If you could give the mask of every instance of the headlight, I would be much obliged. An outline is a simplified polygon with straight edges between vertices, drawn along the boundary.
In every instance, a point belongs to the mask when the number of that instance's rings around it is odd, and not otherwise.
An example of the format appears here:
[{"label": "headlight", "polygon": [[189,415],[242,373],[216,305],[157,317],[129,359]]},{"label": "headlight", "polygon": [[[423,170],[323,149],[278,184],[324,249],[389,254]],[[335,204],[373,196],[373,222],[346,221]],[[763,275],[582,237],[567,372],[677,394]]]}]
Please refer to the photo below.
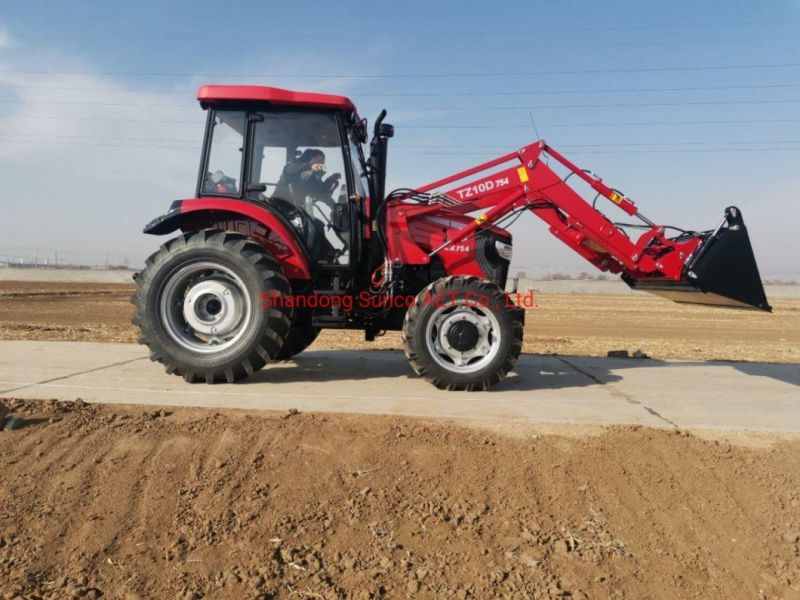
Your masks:
[{"label": "headlight", "polygon": [[495,241],[495,247],[497,252],[500,257],[510,262],[511,261],[513,252],[511,244],[508,244],[498,240],[499,241]]}]

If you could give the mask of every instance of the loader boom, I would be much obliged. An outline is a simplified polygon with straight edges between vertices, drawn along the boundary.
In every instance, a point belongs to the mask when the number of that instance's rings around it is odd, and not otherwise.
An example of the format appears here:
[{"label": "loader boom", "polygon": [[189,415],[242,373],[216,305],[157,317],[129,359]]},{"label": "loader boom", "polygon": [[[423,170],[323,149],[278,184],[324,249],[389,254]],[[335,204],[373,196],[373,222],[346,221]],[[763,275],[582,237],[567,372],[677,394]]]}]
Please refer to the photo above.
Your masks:
[{"label": "loader boom", "polygon": [[[551,233],[599,269],[620,275],[629,285],[666,296],[677,301],[769,310],[753,258],[744,268],[755,272],[755,282],[750,272],[746,291],[727,285],[725,298],[720,298],[715,289],[704,289],[704,283],[690,267],[703,255],[708,242],[714,242],[722,232],[722,224],[713,232],[691,232],[656,224],[642,215],[632,200],[604,183],[597,175],[581,169],[541,140],[513,152],[418,188],[416,192],[429,195],[432,202],[451,212],[466,214],[483,211],[471,221],[455,232],[450,232],[440,245],[418,259],[422,264],[443,249],[465,240],[479,230],[499,223],[512,213],[527,209],[546,222]],[[622,224],[612,221],[595,204],[601,196],[629,216],[638,219],[640,223]],[[568,180],[574,176],[580,178],[596,192],[595,202],[590,203],[571,187]],[[420,209],[411,207],[399,197],[388,210],[406,213]],[[626,231],[630,226],[645,230],[637,239],[632,239]],[[560,164],[568,173],[563,177],[549,166],[551,161]],[[448,186],[475,175],[482,176],[457,187]],[[733,224],[728,218],[731,233],[743,229],[743,224]],[[747,245],[745,254],[753,255],[747,238],[738,243]],[[672,238],[667,235],[667,229],[677,229],[680,233]],[[727,279],[716,272],[714,279],[718,281]],[[408,251],[403,258],[408,262]]]}]

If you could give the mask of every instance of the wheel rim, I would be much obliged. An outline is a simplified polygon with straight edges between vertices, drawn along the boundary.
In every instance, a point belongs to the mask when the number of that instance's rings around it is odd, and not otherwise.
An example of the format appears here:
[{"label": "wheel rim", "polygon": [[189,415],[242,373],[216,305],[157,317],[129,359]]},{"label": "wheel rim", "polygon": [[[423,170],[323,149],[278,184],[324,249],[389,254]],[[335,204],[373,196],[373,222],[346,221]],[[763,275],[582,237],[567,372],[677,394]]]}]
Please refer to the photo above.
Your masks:
[{"label": "wheel rim", "polygon": [[426,343],[435,362],[449,371],[466,374],[475,372],[483,368],[494,359],[500,348],[500,328],[498,320],[489,309],[464,300],[459,300],[446,306],[438,307],[429,320],[426,330]]},{"label": "wheel rim", "polygon": [[210,261],[198,261],[180,266],[167,276],[161,288],[159,304],[161,319],[170,338],[182,347],[191,351],[206,354],[223,352],[236,344],[247,331],[252,320],[252,303],[242,279],[226,266]]}]

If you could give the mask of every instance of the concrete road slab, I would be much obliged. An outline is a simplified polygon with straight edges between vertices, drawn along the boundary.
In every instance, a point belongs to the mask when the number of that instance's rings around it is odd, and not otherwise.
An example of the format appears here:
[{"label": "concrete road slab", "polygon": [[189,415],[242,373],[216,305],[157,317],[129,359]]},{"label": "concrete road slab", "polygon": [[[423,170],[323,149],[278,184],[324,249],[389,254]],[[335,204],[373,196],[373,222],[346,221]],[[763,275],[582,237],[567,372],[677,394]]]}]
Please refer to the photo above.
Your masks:
[{"label": "concrete road slab", "polygon": [[[777,426],[776,419],[782,420],[781,428],[787,431],[800,431],[800,365],[715,361],[706,362],[615,359],[600,360],[586,357],[563,357],[572,365],[600,383],[611,387],[632,401],[637,401],[686,428],[710,428],[723,427],[737,429],[770,430]],[[719,423],[720,417],[725,414],[725,425]]]},{"label": "concrete road slab", "polygon": [[27,384],[31,382],[44,382],[98,369],[105,369],[132,361],[141,360],[149,355],[144,347],[132,344],[107,343],[2,341],[0,345],[0,380],[8,383],[0,383],[0,391],[14,387],[17,380]]},{"label": "concrete road slab", "polygon": [[638,360],[522,355],[513,374],[490,392],[440,392],[414,375],[401,352],[375,351],[307,351],[292,361],[274,364],[241,383],[210,386],[188,384],[149,361],[144,347],[126,344],[0,341],[0,397],[81,399],[94,402],[282,410],[321,411],[528,422],[594,424],[637,424],[661,427],[684,427],[776,431],[800,431],[800,367],[793,365]]}]

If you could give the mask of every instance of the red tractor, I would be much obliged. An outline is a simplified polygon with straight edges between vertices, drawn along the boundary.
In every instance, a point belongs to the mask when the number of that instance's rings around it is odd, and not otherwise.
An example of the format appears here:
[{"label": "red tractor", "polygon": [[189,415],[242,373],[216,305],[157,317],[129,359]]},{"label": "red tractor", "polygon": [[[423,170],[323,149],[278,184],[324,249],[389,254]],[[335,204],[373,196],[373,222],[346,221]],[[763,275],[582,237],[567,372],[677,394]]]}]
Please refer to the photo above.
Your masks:
[{"label": "red tractor", "polygon": [[[145,233],[159,235],[182,231],[150,257],[136,279],[134,323],[141,329],[140,342],[150,347],[151,358],[188,381],[231,382],[253,374],[271,360],[285,360],[305,350],[322,328],[361,329],[367,341],[387,330],[402,330],[406,354],[414,371],[442,389],[482,390],[500,381],[514,365],[522,347],[524,314],[504,291],[512,252],[512,235],[501,227],[526,210],[546,221],[550,232],[602,271],[618,274],[632,287],[663,295],[676,301],[770,310],[740,211],[731,206],[716,229],[698,232],[659,225],[641,215],[632,201],[589,171],[582,170],[542,141],[424,186],[385,193],[387,145],[394,128],[384,122],[385,111],[378,117],[367,155],[368,127],[347,97],[254,86],[203,86],[197,96],[208,116],[195,198],[174,201],[168,212],[145,226]],[[605,201],[637,222],[618,222],[600,212],[597,201]],[[637,240],[627,232],[642,229]],[[582,196],[571,183],[585,187]]]}]

